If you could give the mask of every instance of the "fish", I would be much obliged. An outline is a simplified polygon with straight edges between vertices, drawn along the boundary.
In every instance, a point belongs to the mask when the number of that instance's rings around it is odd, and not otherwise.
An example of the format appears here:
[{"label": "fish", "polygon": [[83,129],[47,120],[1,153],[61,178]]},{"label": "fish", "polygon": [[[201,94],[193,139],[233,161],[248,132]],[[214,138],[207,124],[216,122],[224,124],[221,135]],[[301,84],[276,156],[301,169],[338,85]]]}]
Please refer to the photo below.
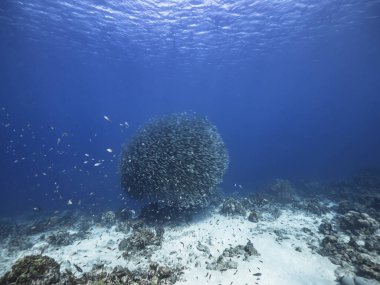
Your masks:
[{"label": "fish", "polygon": [[111,148],[107,148],[106,150],[107,152],[112,153],[113,152]]},{"label": "fish", "polygon": [[41,249],[40,254],[40,255],[44,255],[43,254],[47,248],[48,247],[45,247]]},{"label": "fish", "polygon": [[52,221],[52,217],[49,217],[48,221],[46,222],[45,226],[49,226],[50,225]]},{"label": "fish", "polygon": [[71,199],[69,199],[67,203],[67,205],[72,205],[73,203]]},{"label": "fish", "polygon": [[103,116],[105,120],[111,123],[112,123],[111,119],[106,115]]},{"label": "fish", "polygon": [[96,167],[98,166],[101,165],[101,162],[98,162],[93,165]]},{"label": "fish", "polygon": [[57,146],[61,141],[61,139],[59,137],[57,140]]},{"label": "fish", "polygon": [[118,124],[121,126],[119,127],[129,128],[129,126],[128,122],[124,121],[126,122]]},{"label": "fish", "polygon": [[82,268],[75,264],[73,264],[77,271],[79,272],[83,272]]}]

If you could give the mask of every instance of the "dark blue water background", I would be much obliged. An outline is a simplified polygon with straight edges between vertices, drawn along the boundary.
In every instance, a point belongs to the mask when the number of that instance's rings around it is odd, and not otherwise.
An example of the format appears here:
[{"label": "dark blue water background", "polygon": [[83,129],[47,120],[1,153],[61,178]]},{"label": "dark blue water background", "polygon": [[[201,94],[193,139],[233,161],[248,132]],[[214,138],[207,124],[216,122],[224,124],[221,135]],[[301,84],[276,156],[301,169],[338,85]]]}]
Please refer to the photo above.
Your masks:
[{"label": "dark blue water background", "polygon": [[[196,0],[192,1],[144,0],[140,1],[42,0],[1,0],[0,8],[0,214],[7,215],[32,212],[35,206],[48,211],[76,208],[97,210],[125,207],[117,173],[118,157],[122,144],[130,138],[139,126],[151,118],[171,112],[193,111],[206,116],[217,126],[229,149],[230,166],[222,187],[227,192],[255,190],[258,185],[274,178],[327,180],[347,177],[362,167],[379,166],[380,157],[380,1],[349,0],[345,1],[277,1],[273,0],[251,1]],[[235,183],[243,185],[243,190],[236,189]],[[103,118],[105,114],[111,119],[112,124]],[[129,200],[126,206],[134,206]]]}]

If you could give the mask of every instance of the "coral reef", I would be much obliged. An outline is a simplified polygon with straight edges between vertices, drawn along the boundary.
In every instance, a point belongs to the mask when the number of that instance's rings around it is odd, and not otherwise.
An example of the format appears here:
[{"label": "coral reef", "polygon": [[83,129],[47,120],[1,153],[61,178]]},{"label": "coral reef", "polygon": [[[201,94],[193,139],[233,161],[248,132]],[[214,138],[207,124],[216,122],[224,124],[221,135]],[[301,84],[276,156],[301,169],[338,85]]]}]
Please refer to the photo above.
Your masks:
[{"label": "coral reef", "polygon": [[353,277],[347,276],[343,276],[339,281],[341,285],[379,285],[380,283],[374,280],[370,280],[365,278],[355,276]]},{"label": "coral reef", "polygon": [[153,245],[160,246],[164,233],[162,228],[158,228],[154,231],[148,228],[142,228],[134,231],[132,235],[120,241],[119,246],[118,245],[119,250],[124,251],[130,254],[129,252],[137,252],[143,250],[147,247]]},{"label": "coral reef", "polygon": [[353,211],[348,211],[347,213],[342,216],[340,220],[340,224],[343,229],[349,233],[360,234],[366,235],[367,234],[373,234],[380,226],[378,222],[367,214],[368,213],[361,213]]},{"label": "coral reef", "polygon": [[116,223],[116,216],[115,212],[111,211],[107,211],[101,215],[101,224],[109,228],[115,225]]},{"label": "coral reef", "polygon": [[[348,211],[347,213],[338,216],[332,221],[336,224],[335,229],[330,222],[324,221],[319,227],[319,232],[324,235],[318,251],[321,255],[328,256],[333,263],[341,266],[341,268],[350,268],[350,272],[353,272],[361,277],[380,280],[380,265],[378,255],[380,251],[380,237],[374,233],[379,227],[379,222],[372,218],[367,213],[360,213],[353,211]],[[372,284],[370,283],[362,283],[351,283],[354,284]],[[340,284],[349,284],[348,281]]]},{"label": "coral reef", "polygon": [[254,210],[252,210],[249,215],[248,218],[249,221],[255,223],[257,223],[259,221],[259,217],[258,213]]},{"label": "coral reef", "polygon": [[243,255],[245,261],[246,260],[251,256],[260,256],[260,255],[254,247],[251,241],[249,240],[246,245],[240,245],[233,247],[226,248],[223,252],[217,259],[216,261],[207,264],[206,268],[210,270],[214,270],[223,271],[230,269],[236,269],[237,267],[237,263],[231,259],[234,258],[238,258]]},{"label": "coral reef", "polygon": [[298,209],[303,210],[310,213],[320,215],[326,214],[329,210],[326,206],[317,199],[315,198],[311,199],[309,199],[301,200],[297,201],[294,205],[294,207]]},{"label": "coral reef", "polygon": [[61,232],[56,233],[48,236],[46,239],[46,240],[50,245],[57,246],[66,246],[71,244],[75,241],[76,235],[74,234],[69,234],[71,233],[61,231]]},{"label": "coral reef", "polygon": [[104,271],[102,267],[94,267],[91,271],[83,273],[80,277],[76,277],[71,271],[67,270],[60,274],[60,265],[53,259],[47,256],[35,255],[23,257],[12,266],[12,270],[6,273],[0,280],[0,285],[28,285],[32,284],[55,285],[96,284],[124,284],[143,285],[174,284],[177,280],[181,272],[181,268],[170,268],[166,266],[160,266],[156,263],[150,264],[148,272],[138,271],[131,272],[127,267],[115,266],[111,272]]},{"label": "coral reef", "polygon": [[26,256],[17,261],[12,267],[12,270],[4,275],[0,280],[0,284],[16,285],[43,284],[49,285],[58,283],[60,279],[60,266],[55,260],[51,258],[46,256],[36,255],[29,255],[31,256]]},{"label": "coral reef", "polygon": [[240,215],[244,216],[246,213],[246,211],[243,205],[240,201],[230,197],[226,199],[225,199],[220,210],[220,213],[226,215]]},{"label": "coral reef", "polygon": [[130,230],[131,226],[129,222],[127,221],[120,221],[118,222],[117,223],[115,229],[116,231],[121,232],[125,234],[128,234]]},{"label": "coral reef", "polygon": [[140,285],[155,285],[162,284],[173,285],[178,279],[179,274],[180,276],[181,269],[175,268],[170,268],[166,266],[160,266],[156,263],[151,263],[148,271],[137,271],[131,272],[128,268],[117,266],[109,273],[102,270],[94,269],[92,271],[85,273],[79,278],[75,278],[73,283],[63,283],[63,281],[68,280],[67,276],[62,277],[61,284],[113,284],[117,285],[121,284]]},{"label": "coral reef", "polygon": [[332,226],[330,222],[325,220],[324,222],[323,220],[321,224],[320,224],[318,229],[321,234],[327,235],[331,235],[336,231],[334,231]]},{"label": "coral reef", "polygon": [[164,116],[151,121],[142,127],[122,150],[120,164],[121,183],[127,194],[136,199],[146,199],[182,209],[194,209],[207,207],[216,191],[216,185],[220,183],[228,165],[228,154],[224,143],[215,126],[205,118],[195,114],[183,113]]}]

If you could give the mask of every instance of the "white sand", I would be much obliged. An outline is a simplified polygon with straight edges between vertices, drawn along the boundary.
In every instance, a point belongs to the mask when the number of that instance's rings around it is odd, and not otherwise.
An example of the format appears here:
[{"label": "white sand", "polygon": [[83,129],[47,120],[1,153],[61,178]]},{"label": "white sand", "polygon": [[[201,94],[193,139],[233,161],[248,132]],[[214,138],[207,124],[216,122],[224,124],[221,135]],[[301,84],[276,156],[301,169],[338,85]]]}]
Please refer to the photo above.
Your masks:
[{"label": "white sand", "polygon": [[[165,242],[161,250],[157,251],[154,257],[158,260],[164,260],[168,265],[183,264],[188,268],[184,271],[183,280],[177,284],[232,284],[256,284],[279,284],[283,285],[310,284],[336,284],[334,272],[336,268],[327,258],[312,253],[305,241],[318,245],[317,233],[314,239],[300,229],[306,227],[316,233],[322,218],[305,217],[304,213],[295,214],[285,210],[278,220],[270,222],[251,223],[247,219],[227,217],[215,214],[201,221],[174,231],[167,232],[165,236]],[[208,255],[196,249],[198,241],[209,247],[214,260],[220,255],[226,247],[246,244],[249,238],[261,256],[257,257],[253,256],[247,261],[240,259],[232,259],[238,262],[237,272],[233,269],[222,272],[211,270],[207,270],[205,262],[210,262]],[[277,236],[272,232],[276,230],[286,230],[288,239],[279,242],[275,241]],[[193,265],[195,260],[201,261],[201,266],[197,268]],[[172,250],[177,250],[177,254],[169,255]],[[302,252],[295,251],[295,247],[300,247]],[[211,278],[205,278],[207,273],[211,273]],[[259,277],[252,275],[256,273],[262,273]]]},{"label": "white sand", "polygon": [[[104,263],[109,270],[117,265],[125,266],[132,270],[138,268],[147,269],[150,262],[157,261],[160,265],[177,266],[184,266],[182,278],[177,284],[234,284],[289,285],[336,284],[334,272],[336,268],[328,259],[315,253],[308,247],[308,243],[318,246],[320,236],[317,230],[323,217],[307,216],[302,212],[283,211],[281,216],[276,220],[266,218],[258,223],[253,223],[242,217],[225,217],[215,212],[203,217],[199,217],[194,221],[186,225],[175,227],[165,227],[164,241],[161,247],[155,251],[151,258],[145,259],[144,255],[137,255],[127,261],[121,256],[122,252],[118,250],[118,242],[127,235],[120,232],[116,232],[114,227],[110,229],[94,227],[90,230],[91,234],[89,238],[65,247],[55,247],[49,246],[43,254],[49,256],[61,263],[61,270],[69,269],[76,273],[74,264],[78,265],[85,271],[89,271],[94,264]],[[233,258],[238,264],[237,269],[230,269],[226,271],[206,270],[206,262],[215,261],[225,248],[246,244],[249,238],[261,256],[252,256],[247,260],[240,258]],[[32,249],[19,252],[8,258],[3,258],[4,245],[0,245],[1,262],[0,275],[4,274],[18,258],[30,254],[37,254],[48,243],[37,240],[38,236]],[[210,249],[210,254],[197,250],[198,242]],[[313,237],[302,231],[303,226],[309,229],[314,233]],[[280,230],[285,239],[279,240],[274,230]],[[261,276],[253,276],[257,273],[261,273]],[[297,246],[301,252],[297,251]]]}]

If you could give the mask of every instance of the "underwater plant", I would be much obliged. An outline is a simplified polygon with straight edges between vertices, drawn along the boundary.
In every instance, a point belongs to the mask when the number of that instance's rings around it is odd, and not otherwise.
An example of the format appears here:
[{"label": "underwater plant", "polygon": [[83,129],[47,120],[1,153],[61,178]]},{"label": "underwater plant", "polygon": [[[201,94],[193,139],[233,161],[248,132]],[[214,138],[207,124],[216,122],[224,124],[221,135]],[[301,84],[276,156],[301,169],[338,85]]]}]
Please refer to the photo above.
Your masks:
[{"label": "underwater plant", "polygon": [[152,120],[138,130],[129,143],[124,146],[121,153],[119,169],[121,177],[121,183],[127,194],[136,199],[147,199],[167,206],[184,209],[194,209],[207,207],[216,190],[216,185],[221,182],[228,166],[229,159],[226,147],[215,126],[206,118],[193,113],[175,113]]}]

